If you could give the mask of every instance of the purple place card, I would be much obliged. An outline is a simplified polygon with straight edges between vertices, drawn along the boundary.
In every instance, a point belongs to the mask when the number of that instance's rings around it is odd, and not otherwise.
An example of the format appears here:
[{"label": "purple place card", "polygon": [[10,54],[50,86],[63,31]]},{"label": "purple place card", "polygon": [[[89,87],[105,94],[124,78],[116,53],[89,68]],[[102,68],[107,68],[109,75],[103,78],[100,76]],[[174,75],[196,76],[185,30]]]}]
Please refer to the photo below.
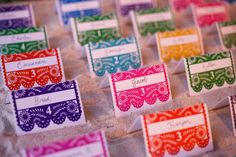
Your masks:
[{"label": "purple place card", "polygon": [[233,128],[233,133],[235,137],[236,135],[236,95],[232,95],[234,96],[229,96],[228,99],[229,99],[229,103],[231,115],[232,122]]},{"label": "purple place card", "polygon": [[76,137],[62,141],[55,142],[50,144],[47,144],[42,146],[31,148],[27,148],[26,150],[22,151],[22,156],[25,157],[43,157],[41,156],[48,157],[109,157],[109,154],[106,140],[105,135],[103,131],[97,131],[92,133],[91,133],[81,136]]},{"label": "purple place card", "polygon": [[0,30],[3,29],[9,29],[22,28],[31,27],[35,26],[35,22],[33,12],[32,5],[13,5],[9,6],[3,5],[4,6],[0,6]]},{"label": "purple place card", "polygon": [[16,91],[11,92],[9,97],[12,107],[14,117],[16,125],[15,124],[16,133],[19,135],[39,132],[61,128],[80,124],[84,124],[86,123],[80,95],[77,82],[78,81],[68,81],[61,83],[49,85],[42,87],[36,87],[29,89],[24,89]]},{"label": "purple place card", "polygon": [[116,3],[117,1],[118,13],[119,11],[122,16],[127,16],[131,10],[136,10],[149,9],[154,7],[154,3],[153,0],[117,0]]}]

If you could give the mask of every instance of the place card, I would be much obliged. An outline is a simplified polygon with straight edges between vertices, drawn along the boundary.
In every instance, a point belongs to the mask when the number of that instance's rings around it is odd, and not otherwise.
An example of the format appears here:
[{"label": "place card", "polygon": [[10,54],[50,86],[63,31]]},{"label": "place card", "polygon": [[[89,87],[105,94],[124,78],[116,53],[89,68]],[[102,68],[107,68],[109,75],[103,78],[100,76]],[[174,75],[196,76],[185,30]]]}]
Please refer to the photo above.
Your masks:
[{"label": "place card", "polygon": [[113,99],[113,102],[115,110],[115,115],[119,117],[120,116],[128,115],[133,112],[140,111],[147,109],[156,105],[160,105],[167,102],[172,99],[171,96],[170,86],[169,84],[168,75],[165,64],[159,64],[161,65],[156,65],[148,67],[132,70],[125,72],[121,72],[109,75],[110,86]]},{"label": "place card", "polygon": [[77,81],[72,80],[56,84],[52,84],[41,87],[40,86],[29,89],[24,89],[16,91],[11,92],[9,96],[12,108],[15,124],[16,134],[20,135],[39,132],[77,125],[86,123],[82,104],[81,97],[79,92],[78,85]]},{"label": "place card", "polygon": [[82,46],[91,42],[96,43],[94,42],[104,41],[115,38],[119,38],[121,36],[120,31],[118,20],[116,16],[117,15],[111,14],[109,15],[102,15],[89,17],[73,18],[71,21],[71,23],[73,35],[74,40],[77,47]]},{"label": "place card", "polygon": [[175,29],[175,25],[174,23],[173,16],[170,9],[168,8],[156,8],[152,9],[148,9],[137,11],[131,11],[131,17],[133,25],[134,30],[137,37],[142,37],[151,36],[155,34],[157,32],[163,32],[173,30]]},{"label": "place card", "polygon": [[225,51],[219,53],[209,54],[187,58],[185,60],[185,66],[187,77],[190,95],[198,95],[218,89],[226,87],[228,87],[236,85],[235,76],[235,70],[234,66],[233,57],[231,51]]},{"label": "place card", "polygon": [[96,131],[87,134],[64,140],[51,143],[36,147],[30,148],[24,149],[26,150],[21,151],[22,156],[25,157],[37,157],[41,156],[54,157],[94,157],[110,157],[109,153],[106,139],[105,135],[103,131]]},{"label": "place card", "polygon": [[59,83],[63,81],[65,81],[65,77],[61,58],[59,49],[49,49],[47,50],[43,50],[23,53],[17,54],[2,55],[1,58],[2,72],[6,90],[16,90],[28,88],[31,88],[35,86],[44,86],[48,84],[55,83]]},{"label": "place card", "polygon": [[57,3],[57,10],[62,24],[66,25],[69,23],[69,19],[72,18],[78,17],[89,16],[100,15],[102,11],[101,8],[101,1],[99,0],[81,0],[77,1],[73,0],[58,0]]},{"label": "place card", "polygon": [[0,30],[0,55],[3,54],[12,54],[17,53],[28,52],[46,49],[49,47],[47,35],[45,27],[38,28],[34,27],[29,27],[27,28],[22,28],[12,29]]},{"label": "place card", "polygon": [[148,115],[141,116],[143,132],[145,142],[147,157],[163,157],[176,156],[180,157],[185,156],[200,156],[200,155],[213,150],[213,142],[208,112],[207,106],[204,104],[198,104],[200,105],[189,106],[191,107],[180,108],[173,110],[160,112]]},{"label": "place card", "polygon": [[202,39],[201,33],[199,29],[197,28],[188,28],[186,29],[180,29],[172,31],[162,32],[157,33],[156,37],[159,55],[162,62],[169,62],[173,60],[178,61],[186,57],[194,56],[199,55],[204,53]]},{"label": "place card", "polygon": [[230,110],[231,116],[232,121],[233,129],[234,136],[236,136],[236,95],[232,95],[234,96],[230,96],[228,97],[229,101]]},{"label": "place card", "polygon": [[91,75],[94,76],[101,77],[107,74],[110,74],[115,73],[119,71],[126,71],[139,68],[141,66],[142,62],[141,52],[139,44],[136,38],[132,36],[127,38],[111,39],[106,41],[102,41],[97,43],[91,43],[86,46],[86,51],[90,69]]},{"label": "place card", "polygon": [[223,2],[207,2],[209,3],[204,3],[197,5],[193,6],[193,11],[194,19],[196,24],[201,27],[205,26],[209,26],[218,22],[221,22],[228,21],[230,18],[229,14],[225,5]]},{"label": "place card", "polygon": [[149,9],[154,7],[154,3],[153,0],[117,0],[116,3],[117,8],[117,12],[121,14],[121,16],[127,16],[131,10],[138,10]]},{"label": "place card", "polygon": [[236,48],[236,20],[232,21],[218,23],[218,25],[217,26],[220,39],[222,47],[226,50],[227,49],[232,49]]},{"label": "place card", "polygon": [[22,28],[31,27],[35,26],[34,14],[33,13],[32,5],[3,5],[1,6],[0,7],[0,30],[5,29],[9,29]]},{"label": "place card", "polygon": [[172,8],[173,8],[177,11],[185,10],[186,9],[192,5],[198,5],[203,3],[205,1],[203,0],[170,0],[170,1]]}]

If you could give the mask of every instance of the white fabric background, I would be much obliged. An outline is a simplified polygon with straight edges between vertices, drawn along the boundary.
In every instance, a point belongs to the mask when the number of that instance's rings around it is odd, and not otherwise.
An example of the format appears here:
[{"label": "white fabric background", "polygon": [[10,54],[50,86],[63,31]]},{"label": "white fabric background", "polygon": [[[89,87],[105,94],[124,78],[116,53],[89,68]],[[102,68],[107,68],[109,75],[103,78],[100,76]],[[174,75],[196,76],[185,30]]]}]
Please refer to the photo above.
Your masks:
[{"label": "white fabric background", "polygon": [[[55,6],[55,0],[45,0],[43,1],[33,2],[37,26],[46,25],[48,29],[49,39],[51,48],[61,48],[62,52],[62,59],[67,79],[78,79],[86,117],[88,122],[87,126],[77,126],[41,133],[17,137],[14,133],[14,123],[10,106],[9,104],[4,104],[6,95],[3,89],[2,80],[0,80],[0,156],[5,157],[12,157],[19,156],[19,150],[28,147],[38,146],[47,143],[80,135],[99,129],[105,130],[111,156],[114,157],[145,157],[144,141],[141,130],[128,134],[127,130],[137,115],[137,114],[122,118],[115,118],[113,108],[111,95],[109,86],[100,88],[107,83],[107,80],[100,80],[90,78],[87,59],[81,57],[82,50],[75,50],[71,32],[60,25]],[[156,112],[160,110],[166,110],[195,104],[201,102],[206,102],[210,110],[210,118],[214,147],[214,151],[203,155],[205,157],[211,157],[232,156],[236,155],[236,139],[233,135],[233,130],[231,120],[229,107],[227,101],[221,106],[217,105],[217,102],[227,98],[228,95],[236,94],[236,88],[226,89],[215,92],[208,93],[203,96],[193,97],[189,96],[185,73],[175,75],[169,75],[172,93],[174,100],[168,104],[155,106],[152,111]],[[142,41],[142,50],[144,65],[152,65],[160,62],[159,60],[156,46],[148,47]],[[217,33],[213,31],[212,33],[204,34],[203,38],[206,52],[212,52],[221,50]],[[182,28],[194,26],[191,14],[188,9],[185,13],[174,13],[177,28]],[[103,0],[103,7],[106,13],[115,10],[114,0]],[[132,28],[130,24],[126,25],[121,21],[123,35],[133,34]],[[236,18],[234,9],[236,5],[229,7],[232,17]],[[159,0],[160,7],[167,5],[167,1]],[[170,71],[172,66],[168,66]],[[144,112],[149,113],[150,111]]]}]

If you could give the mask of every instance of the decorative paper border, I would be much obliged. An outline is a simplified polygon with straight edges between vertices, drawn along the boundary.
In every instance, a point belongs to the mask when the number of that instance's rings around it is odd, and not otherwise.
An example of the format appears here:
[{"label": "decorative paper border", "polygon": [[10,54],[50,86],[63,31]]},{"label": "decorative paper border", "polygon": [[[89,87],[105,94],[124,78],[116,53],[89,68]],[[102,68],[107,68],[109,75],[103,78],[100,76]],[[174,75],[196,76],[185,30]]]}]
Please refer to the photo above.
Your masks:
[{"label": "decorative paper border", "polygon": [[[124,113],[130,110],[131,106],[137,109],[143,107],[145,103],[149,105],[152,105],[158,102],[158,100],[162,103],[167,101],[171,99],[171,94],[169,82],[165,65],[163,64],[159,64],[161,65],[157,65],[149,67],[138,69],[132,70],[127,72],[123,72],[117,73],[110,75],[110,82],[113,99],[113,102],[118,111],[114,110],[117,112],[121,112]],[[135,78],[148,76],[153,74],[157,74],[159,73],[163,73],[165,78],[165,82],[159,82],[145,86],[136,87],[134,88],[117,92],[116,82],[123,81],[130,79],[134,79]]]},{"label": "decorative paper border", "polygon": [[181,11],[188,8],[191,4],[196,5],[198,5],[204,3],[204,0],[171,0],[170,3],[170,4],[172,7],[173,8],[177,11]]},{"label": "decorative paper border", "polygon": [[[96,76],[101,77],[105,75],[106,73],[111,74],[115,73],[118,71],[126,71],[130,69],[130,68],[135,69],[139,68],[142,64],[142,60],[140,46],[136,38],[134,37],[127,37],[129,38],[112,39],[107,41],[103,41],[96,43],[92,43],[88,44],[87,53],[88,53],[88,57],[90,68],[91,73]],[[130,53],[123,53],[119,55],[115,55],[107,57],[98,58],[94,59],[92,54],[94,50],[97,50],[107,48],[113,48],[115,49],[116,47],[128,45],[129,44],[134,44],[137,48],[138,49],[134,52]]]},{"label": "decorative paper border", "polygon": [[[52,83],[59,83],[65,80],[65,77],[62,63],[59,49],[50,49],[46,50],[43,50],[17,54],[2,55],[1,58],[2,68],[2,72],[4,80],[6,90],[10,89],[11,90],[18,90],[24,88],[31,88],[37,85],[40,86],[44,86],[48,84],[49,84],[49,80]],[[12,63],[18,61],[22,61],[30,59],[35,59],[47,56],[45,57],[56,57],[56,59],[58,64],[53,66],[47,66],[39,68],[35,67],[36,68],[22,70],[7,72],[6,69],[5,64],[8,63]]]},{"label": "decorative paper border", "polygon": [[[229,86],[235,84],[235,77],[236,79],[233,59],[231,51],[224,51],[226,52],[222,52],[213,54],[207,54],[202,56],[198,56],[185,59],[185,64],[188,82],[188,85],[195,94],[201,94],[204,90],[208,91],[214,88],[219,88],[223,86],[224,86],[226,82]],[[192,75],[190,72],[190,65],[198,64],[207,62],[220,60],[226,58],[230,58],[232,65],[229,67],[222,68],[220,69],[207,71]]]},{"label": "decorative paper border", "polygon": [[[210,128],[210,124],[207,111],[207,108],[205,104],[199,104],[201,105],[196,105],[189,107],[181,108],[173,110],[168,111],[160,112],[156,114],[153,114],[142,116],[143,134],[144,134],[147,154],[150,156],[159,156],[161,157],[171,155],[177,155],[183,151],[187,153],[192,151],[196,148],[196,144],[200,148],[202,152],[210,151],[208,149],[213,149],[213,145],[212,148],[206,148],[210,145],[212,145],[212,137]],[[203,114],[204,118],[205,124],[175,131],[149,136],[148,125],[159,122],[162,123],[166,121],[176,120],[177,118],[181,118],[189,116],[189,115],[193,116],[194,115]],[[200,150],[196,151],[199,153]],[[206,150],[203,150],[204,147]]]}]

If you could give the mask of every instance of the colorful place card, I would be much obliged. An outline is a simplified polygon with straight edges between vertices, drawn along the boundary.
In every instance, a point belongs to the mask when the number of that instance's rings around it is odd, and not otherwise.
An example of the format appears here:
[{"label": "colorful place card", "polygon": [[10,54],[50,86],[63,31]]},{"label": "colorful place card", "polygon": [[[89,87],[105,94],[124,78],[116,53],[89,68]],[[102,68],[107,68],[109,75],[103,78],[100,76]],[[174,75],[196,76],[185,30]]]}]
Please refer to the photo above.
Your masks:
[{"label": "colorful place card", "polygon": [[153,107],[153,105],[159,105],[163,103],[167,102],[172,99],[171,96],[170,86],[169,84],[168,75],[165,64],[159,64],[161,65],[156,65],[148,67],[132,70],[127,72],[123,72],[117,73],[110,75],[109,79],[110,85],[115,111],[116,116],[120,116],[127,115],[131,113],[136,111],[140,111],[148,108],[149,107]]},{"label": "colorful place card", "polygon": [[45,27],[38,28],[34,27],[30,27],[26,28],[22,28],[12,29],[0,30],[0,55],[3,54],[12,54],[17,53],[28,52],[46,49],[49,47],[48,44],[48,40],[47,36],[46,29]]},{"label": "colorful place card", "polygon": [[19,54],[15,54],[3,55],[1,57],[2,72],[6,89],[13,90],[17,90],[27,88],[31,88],[35,86],[44,86],[48,84],[61,82],[65,80],[65,77],[59,49],[50,49],[46,50],[43,50],[23,53]]},{"label": "colorful place card", "polygon": [[229,96],[229,101],[230,109],[231,117],[232,121],[233,129],[234,136],[236,136],[236,95],[232,95],[234,96]]},{"label": "colorful place card", "polygon": [[170,9],[168,8],[156,8],[152,9],[147,9],[133,12],[135,11],[132,11],[131,13],[131,17],[135,33],[137,37],[143,36],[141,37],[150,36],[156,33],[157,32],[162,32],[172,30],[174,30],[175,26],[173,18],[173,16]]},{"label": "colorful place card", "polygon": [[57,7],[58,13],[60,17],[61,23],[65,24],[66,26],[69,22],[69,19],[72,18],[78,17],[89,16],[100,15],[102,11],[101,10],[101,4],[100,0],[58,0],[57,3]]},{"label": "colorful place card", "polygon": [[98,131],[90,133],[80,136],[82,135],[72,138],[61,141],[59,141],[52,143],[43,145],[38,147],[28,148],[20,153],[23,155],[21,156],[26,157],[40,157],[44,156],[51,157],[110,157],[109,153],[106,139],[105,135],[103,131]]},{"label": "colorful place card", "polygon": [[139,44],[136,38],[132,36],[127,38],[111,39],[106,41],[102,41],[97,43],[91,43],[86,46],[86,51],[90,68],[91,75],[101,77],[107,74],[110,74],[115,73],[118,71],[126,71],[139,68],[141,66],[142,62],[141,52]]},{"label": "colorful place card", "polygon": [[203,47],[202,38],[200,30],[196,28],[189,28],[185,29],[180,29],[172,31],[162,32],[157,33],[156,39],[158,48],[159,56],[162,62],[169,62],[172,60],[180,61],[182,58],[199,55],[203,53],[204,52]]},{"label": "colorful place card", "polygon": [[180,11],[186,9],[192,5],[198,5],[203,3],[205,1],[203,0],[170,0],[171,5],[175,10]]},{"label": "colorful place card", "polygon": [[207,152],[213,150],[213,142],[208,113],[207,106],[204,104],[198,104],[200,105],[189,106],[191,107],[179,108],[174,110],[159,112],[159,113],[142,116],[142,125],[145,143],[146,147],[147,157],[163,157],[176,156],[180,157],[185,156],[198,156]]},{"label": "colorful place card", "polygon": [[139,10],[152,8],[154,7],[154,3],[153,0],[118,0],[116,1],[117,11],[123,16],[124,16],[128,15],[131,10]]},{"label": "colorful place card", "polygon": [[0,30],[3,29],[11,29],[20,28],[33,27],[35,24],[33,12],[32,7],[31,5],[13,5],[9,6],[3,5],[5,6],[0,6]]},{"label": "colorful place card", "polygon": [[115,38],[119,38],[121,36],[120,34],[120,30],[118,20],[116,15],[112,14],[108,15],[94,16],[88,17],[74,18],[71,20],[71,24],[72,28],[73,36],[76,46],[84,45],[89,43],[91,42],[96,43],[94,42],[104,41]]},{"label": "colorful place card", "polygon": [[56,129],[85,123],[85,118],[81,98],[78,87],[77,81],[72,80],[72,81],[63,82],[61,83],[48,85],[43,87],[38,86],[30,89],[24,89],[16,91],[11,92],[9,96],[12,107],[14,117],[15,121],[15,125],[16,133],[19,135],[44,131]]},{"label": "colorful place card", "polygon": [[236,19],[235,21],[231,21],[218,23],[218,31],[222,46],[225,49],[231,49],[236,48]]},{"label": "colorful place card", "polygon": [[209,54],[187,58],[185,60],[185,66],[187,77],[190,95],[199,95],[203,93],[208,92],[225,87],[228,87],[236,85],[235,76],[235,71],[232,53],[229,51],[225,51],[219,53]]},{"label": "colorful place card", "polygon": [[209,26],[216,23],[217,22],[221,22],[228,21],[230,18],[229,14],[224,3],[222,2],[207,2],[209,3],[204,3],[197,5],[193,6],[193,10],[194,18],[196,24],[201,27],[205,26]]}]

